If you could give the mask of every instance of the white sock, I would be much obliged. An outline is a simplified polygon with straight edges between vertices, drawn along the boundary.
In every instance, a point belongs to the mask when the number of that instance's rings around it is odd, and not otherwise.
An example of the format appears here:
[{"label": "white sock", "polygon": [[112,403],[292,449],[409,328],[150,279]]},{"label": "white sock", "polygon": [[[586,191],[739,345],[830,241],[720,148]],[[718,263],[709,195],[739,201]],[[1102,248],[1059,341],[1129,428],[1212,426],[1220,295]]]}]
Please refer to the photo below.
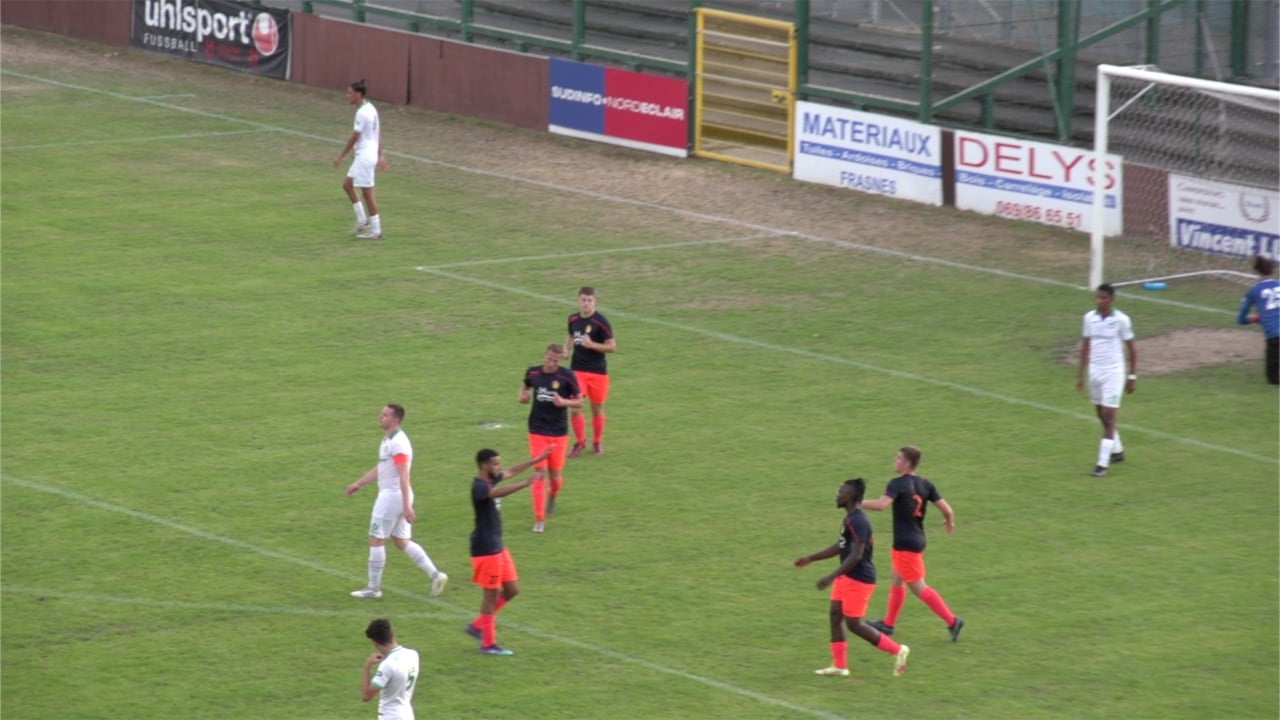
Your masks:
[{"label": "white sock", "polygon": [[414,564],[419,567],[434,579],[439,571],[423,548],[415,542],[409,542],[404,549],[404,550]]},{"label": "white sock", "polygon": [[1112,452],[1116,454],[1125,452],[1119,433],[1117,429],[1114,434]]},{"label": "white sock", "polygon": [[370,217],[369,220],[371,232],[374,234],[380,235],[382,231],[380,220],[380,214],[375,214]]},{"label": "white sock", "polygon": [[368,570],[369,583],[367,587],[374,588],[380,588],[381,579],[386,562],[386,551],[385,546],[371,546],[369,551]]},{"label": "white sock", "polygon": [[1105,468],[1109,466],[1112,449],[1115,440],[1103,437],[1100,442],[1097,465]]},{"label": "white sock", "polygon": [[367,223],[369,220],[364,206],[362,202],[358,201],[353,204],[353,209],[358,223],[362,225]]}]

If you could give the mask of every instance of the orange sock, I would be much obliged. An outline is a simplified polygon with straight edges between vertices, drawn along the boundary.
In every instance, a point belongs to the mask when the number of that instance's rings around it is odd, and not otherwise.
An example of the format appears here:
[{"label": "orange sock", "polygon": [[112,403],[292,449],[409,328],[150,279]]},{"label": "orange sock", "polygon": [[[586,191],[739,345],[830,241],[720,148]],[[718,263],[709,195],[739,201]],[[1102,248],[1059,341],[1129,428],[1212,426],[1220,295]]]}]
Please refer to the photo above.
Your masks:
[{"label": "orange sock", "polygon": [[894,626],[905,601],[908,589],[904,586],[895,586],[890,589],[886,611],[883,621],[886,625]]},{"label": "orange sock", "polygon": [[508,601],[506,597],[500,596],[496,600],[494,612],[494,617],[501,610]]},{"label": "orange sock", "polygon": [[838,668],[845,668],[847,665],[847,641],[831,641],[830,648],[832,657],[833,665]]},{"label": "orange sock", "polygon": [[878,641],[874,643],[876,648],[884,652],[892,654],[897,654],[900,649],[900,644],[895,641],[885,633],[881,633]]},{"label": "orange sock", "polygon": [[550,483],[550,493],[551,497],[556,497],[564,484],[563,475],[558,478],[552,479]]},{"label": "orange sock", "polygon": [[481,638],[482,647],[486,647],[496,643],[496,625],[495,616],[491,614],[481,614],[478,626],[482,632],[482,640]]},{"label": "orange sock", "polygon": [[955,621],[955,616],[949,609],[942,597],[932,587],[928,587],[919,596],[931,609],[936,614],[946,622],[949,628]]},{"label": "orange sock", "polygon": [[570,421],[575,438],[575,443],[585,443],[585,419],[583,414],[580,413],[570,414]]},{"label": "orange sock", "polygon": [[546,497],[547,493],[546,480],[540,476],[533,480],[531,487],[531,494],[535,519],[540,522],[545,520]]},{"label": "orange sock", "polygon": [[603,441],[603,434],[605,426],[605,416],[603,412],[592,415],[593,444],[601,444]]}]

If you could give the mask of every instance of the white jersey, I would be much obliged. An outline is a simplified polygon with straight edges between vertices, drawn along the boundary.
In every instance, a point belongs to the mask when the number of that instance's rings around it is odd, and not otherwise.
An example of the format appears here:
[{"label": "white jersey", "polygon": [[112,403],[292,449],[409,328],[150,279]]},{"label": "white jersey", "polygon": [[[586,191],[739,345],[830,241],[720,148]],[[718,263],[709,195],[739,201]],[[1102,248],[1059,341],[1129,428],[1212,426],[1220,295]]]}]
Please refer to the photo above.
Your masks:
[{"label": "white jersey", "polygon": [[369,683],[380,689],[378,709],[378,720],[414,720],[415,716],[411,702],[419,672],[419,653],[415,650],[402,646],[397,646],[390,651],[379,664]]},{"label": "white jersey", "polygon": [[354,148],[356,157],[367,156],[376,161],[380,151],[380,121],[378,113],[372,102],[364,101],[356,112],[353,130],[360,134]]},{"label": "white jersey", "polygon": [[400,428],[384,437],[380,446],[377,468],[377,477],[379,492],[400,492],[400,475],[395,462],[396,455],[407,455],[406,463],[411,471],[413,452],[411,443],[406,434]]},{"label": "white jersey", "polygon": [[1133,340],[1134,336],[1131,320],[1127,314],[1113,308],[1110,315],[1103,317],[1094,309],[1083,315],[1083,337],[1089,339],[1089,371],[1107,371],[1125,368],[1126,359],[1124,348],[1125,342]]}]

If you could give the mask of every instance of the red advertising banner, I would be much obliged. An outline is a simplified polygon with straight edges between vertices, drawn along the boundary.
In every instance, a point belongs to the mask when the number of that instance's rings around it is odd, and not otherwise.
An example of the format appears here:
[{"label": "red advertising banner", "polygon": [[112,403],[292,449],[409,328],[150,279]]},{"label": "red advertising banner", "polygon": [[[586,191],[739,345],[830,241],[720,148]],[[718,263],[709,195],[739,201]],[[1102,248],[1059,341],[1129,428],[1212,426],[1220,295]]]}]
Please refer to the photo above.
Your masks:
[{"label": "red advertising banner", "polygon": [[685,149],[688,143],[688,83],[683,80],[606,67],[605,74],[606,105],[605,112],[605,134],[616,137],[664,146]]}]

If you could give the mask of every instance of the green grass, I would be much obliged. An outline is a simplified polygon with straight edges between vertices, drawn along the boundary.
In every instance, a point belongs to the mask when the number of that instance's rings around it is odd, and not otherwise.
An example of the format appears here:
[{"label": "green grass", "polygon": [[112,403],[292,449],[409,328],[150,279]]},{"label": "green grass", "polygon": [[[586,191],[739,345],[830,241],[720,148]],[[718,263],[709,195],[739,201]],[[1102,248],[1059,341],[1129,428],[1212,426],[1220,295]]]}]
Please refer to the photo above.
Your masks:
[{"label": "green grass", "polygon": [[[378,177],[388,240],[361,244],[343,234],[352,221],[331,162],[351,120],[342,96],[129,52],[120,54],[5,28],[2,99],[3,436],[1,713],[6,718],[361,718],[375,713],[357,700],[366,621],[383,614],[423,657],[420,718],[1265,718],[1277,716],[1278,410],[1254,360],[1144,378],[1120,414],[1130,460],[1102,481],[1089,478],[1098,427],[1064,357],[1092,300],[1069,282],[1084,275],[1080,237],[963,213],[865,199],[730,167],[685,160],[710,186],[759,185],[846,228],[871,218],[907,231],[874,239],[907,255],[884,254],[782,234],[717,244],[672,245],[756,235],[734,212],[689,214],[613,200],[599,185],[519,182],[522,145],[564,162],[668,172],[678,162],[397,108],[383,108],[394,170]],[[480,657],[460,628],[478,608],[479,592],[467,583],[468,488],[477,447],[497,446],[511,463],[524,456],[524,407],[515,402],[522,370],[559,339],[578,285],[594,284],[618,334],[606,456],[571,461],[559,513],[545,536],[531,536],[527,494],[504,504],[523,592],[498,618],[515,658]],[[930,516],[929,580],[969,624],[957,645],[920,601],[909,599],[896,636],[913,646],[909,673],[891,679],[891,659],[852,639],[849,682],[812,676],[827,661],[826,598],[790,560],[830,544],[839,528],[833,493],[843,478],[863,474],[878,491],[901,444],[924,447],[922,473],[936,481],[959,515],[952,537]],[[454,580],[440,600],[402,554],[390,553],[384,599],[364,604],[346,596],[364,581],[364,528],[373,495],[341,492],[374,461],[379,407],[401,401],[416,450],[417,537]],[[1177,306],[1121,294],[1142,338],[1180,328],[1228,326],[1238,291],[1188,289]],[[879,568],[887,576],[890,523],[877,514]]]}]

